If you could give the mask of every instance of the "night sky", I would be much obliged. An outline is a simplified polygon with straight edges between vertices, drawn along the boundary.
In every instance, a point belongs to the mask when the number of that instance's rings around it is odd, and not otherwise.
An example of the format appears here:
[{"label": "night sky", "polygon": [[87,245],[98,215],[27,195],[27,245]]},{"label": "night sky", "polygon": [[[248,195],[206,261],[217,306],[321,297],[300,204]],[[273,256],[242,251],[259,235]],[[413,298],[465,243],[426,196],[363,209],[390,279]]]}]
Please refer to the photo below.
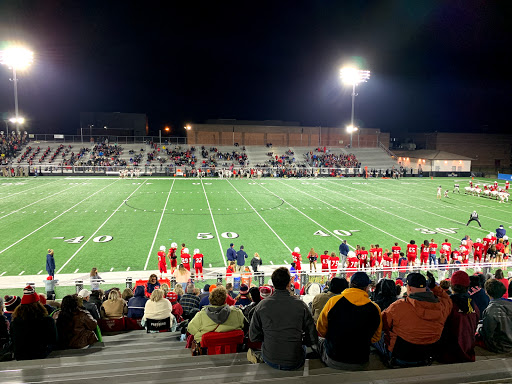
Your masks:
[{"label": "night sky", "polygon": [[[355,109],[357,125],[397,134],[414,131],[502,132],[509,127],[511,104],[511,7],[508,1],[475,1],[467,0],[433,1],[413,0],[391,1],[203,1],[45,1],[0,1],[0,42],[23,41],[35,52],[35,62],[28,72],[20,74],[19,89],[20,110],[30,119],[29,132],[77,133],[80,111],[147,113],[151,133],[168,125],[172,126],[174,135],[183,135],[183,123],[220,118],[247,120],[286,120],[314,126],[344,126],[350,119],[351,89],[343,87],[339,79],[339,68],[354,57],[373,73],[369,82],[358,87]],[[9,70],[3,65],[0,69],[0,111],[14,111],[13,91]]]}]

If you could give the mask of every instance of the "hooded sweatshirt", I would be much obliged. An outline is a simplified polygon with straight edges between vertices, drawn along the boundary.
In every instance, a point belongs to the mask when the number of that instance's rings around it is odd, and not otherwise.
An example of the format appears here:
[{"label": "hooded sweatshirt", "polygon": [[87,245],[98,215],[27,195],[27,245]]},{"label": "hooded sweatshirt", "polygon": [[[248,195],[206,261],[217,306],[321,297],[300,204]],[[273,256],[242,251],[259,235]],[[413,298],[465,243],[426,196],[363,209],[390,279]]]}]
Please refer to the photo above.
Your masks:
[{"label": "hooded sweatshirt", "polygon": [[492,299],[482,315],[483,325],[480,331],[480,335],[482,336],[486,346],[490,351],[498,353],[509,353],[512,349],[512,302],[505,299]]},{"label": "hooded sweatshirt", "polygon": [[198,313],[194,317],[189,323],[187,331],[194,336],[195,341],[200,343],[203,334],[213,331],[218,332],[225,332],[243,329],[245,318],[241,310],[235,307],[231,307],[225,304],[221,306],[210,305],[205,307]]},{"label": "hooded sweatshirt", "polygon": [[452,302],[450,298],[441,287],[437,286],[432,289],[432,292],[421,292],[413,294],[401,300],[396,301],[392,304],[382,313],[383,323],[383,327],[385,334],[385,341],[389,351],[393,351],[396,340],[398,336],[407,342],[420,345],[429,345],[435,343],[440,339],[444,326],[446,320],[452,309]]},{"label": "hooded sweatshirt", "polygon": [[148,300],[145,296],[145,291],[144,286],[137,286],[134,293],[134,297],[130,298],[128,302],[128,312],[127,317],[132,318],[141,319],[144,315],[144,311],[145,305]]},{"label": "hooded sweatshirt", "polygon": [[383,311],[388,308],[391,304],[397,300],[397,291],[395,281],[387,279],[383,279],[377,284],[375,297],[374,302],[380,307],[381,311]]}]

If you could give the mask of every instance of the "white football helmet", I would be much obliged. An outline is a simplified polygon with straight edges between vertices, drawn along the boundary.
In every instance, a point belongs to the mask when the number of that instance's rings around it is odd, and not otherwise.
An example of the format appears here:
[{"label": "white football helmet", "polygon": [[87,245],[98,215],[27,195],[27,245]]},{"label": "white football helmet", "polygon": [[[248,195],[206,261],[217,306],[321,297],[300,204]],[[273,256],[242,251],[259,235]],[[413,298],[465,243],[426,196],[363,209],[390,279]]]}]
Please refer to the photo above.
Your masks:
[{"label": "white football helmet", "polygon": [[177,248],[177,243],[173,242],[171,245],[171,248]]},{"label": "white football helmet", "polygon": [[349,257],[355,257],[355,252],[353,251],[349,251],[347,255]]},{"label": "white football helmet", "polygon": [[503,236],[503,240],[506,241],[508,240],[508,236],[504,235],[506,236]]},{"label": "white football helmet", "polygon": [[478,237],[476,240],[477,243],[480,243],[481,241],[480,237],[479,239]]},{"label": "white football helmet", "polygon": [[461,244],[465,246],[467,243],[467,241],[466,240],[462,240]]},{"label": "white football helmet", "polygon": [[165,246],[160,246],[160,251],[165,251],[166,250]]},{"label": "white football helmet", "polygon": [[198,249],[194,249],[194,254],[199,254],[200,252],[200,250]]},{"label": "white football helmet", "polygon": [[492,234],[490,234],[486,236],[487,239],[491,239],[492,238]]},{"label": "white football helmet", "polygon": [[300,253],[300,251],[299,247],[295,247],[294,250],[294,252],[299,253]]},{"label": "white football helmet", "polygon": [[183,253],[187,253],[188,254],[189,253],[189,249],[188,248],[184,248]]}]

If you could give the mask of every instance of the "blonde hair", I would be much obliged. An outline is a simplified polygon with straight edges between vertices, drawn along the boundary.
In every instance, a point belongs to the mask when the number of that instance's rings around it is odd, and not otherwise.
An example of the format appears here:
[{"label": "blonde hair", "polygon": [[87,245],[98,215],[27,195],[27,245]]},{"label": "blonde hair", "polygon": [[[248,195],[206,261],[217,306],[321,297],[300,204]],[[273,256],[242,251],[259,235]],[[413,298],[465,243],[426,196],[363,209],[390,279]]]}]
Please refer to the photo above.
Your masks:
[{"label": "blonde hair", "polygon": [[51,254],[53,257],[54,253],[54,250],[52,249],[48,249],[48,254]]},{"label": "blonde hair", "polygon": [[181,275],[186,274],[187,270],[183,265],[184,264],[180,264],[178,268],[178,271]]},{"label": "blonde hair", "polygon": [[169,288],[168,284],[164,283],[162,285],[161,283],[160,289],[164,292],[164,296],[169,292]]},{"label": "blonde hair", "polygon": [[184,291],[181,285],[179,284],[177,284],[174,289],[174,292],[181,296],[185,295],[184,294]]},{"label": "blonde hair", "polygon": [[109,301],[114,302],[118,300],[119,298],[119,292],[117,290],[113,289],[111,289],[109,293],[108,298]]},{"label": "blonde hair", "polygon": [[256,251],[254,255],[255,257],[259,257],[259,255]]},{"label": "blonde hair", "polygon": [[164,296],[164,291],[160,289],[155,289],[151,294],[150,299],[151,301],[156,302],[162,300]]}]

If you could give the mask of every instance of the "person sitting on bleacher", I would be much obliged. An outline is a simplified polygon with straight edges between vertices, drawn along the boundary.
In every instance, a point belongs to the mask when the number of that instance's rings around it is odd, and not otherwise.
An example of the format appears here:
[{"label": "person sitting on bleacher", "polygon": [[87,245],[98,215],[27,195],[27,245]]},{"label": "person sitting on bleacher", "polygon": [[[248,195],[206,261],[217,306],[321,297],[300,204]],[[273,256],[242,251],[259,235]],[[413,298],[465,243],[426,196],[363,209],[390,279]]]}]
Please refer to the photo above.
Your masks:
[{"label": "person sitting on bleacher", "polygon": [[170,318],[170,325],[171,331],[175,331],[176,327],[176,320],[172,312],[172,305],[169,300],[164,297],[164,291],[160,289],[155,289],[152,293],[149,300],[145,304],[143,320],[149,319],[156,320],[162,320]]},{"label": "person sitting on bleacher", "polygon": [[183,314],[183,309],[181,305],[178,301],[178,296],[176,292],[171,291],[167,293],[166,298],[168,300],[169,300],[172,306],[172,314],[175,316],[177,323],[181,323],[184,320],[182,316]]},{"label": "person sitting on bleacher", "polygon": [[183,318],[188,320],[192,319],[199,310],[199,302],[200,304],[199,296],[194,293],[195,287],[193,283],[189,283],[186,288],[186,293],[182,297],[180,301],[179,301],[183,309]]},{"label": "person sitting on bleacher", "polygon": [[121,297],[118,291],[114,289],[111,289],[108,296],[108,300],[104,301],[101,307],[101,317],[104,318],[114,319],[123,317],[127,312],[127,305],[125,301]]},{"label": "person sitting on bleacher", "polygon": [[235,307],[225,304],[227,295],[227,291],[223,286],[219,286],[210,293],[210,305],[205,307],[189,322],[187,330],[194,338],[197,343],[200,343],[203,335],[208,332],[227,332],[235,330],[242,330],[244,326],[245,318],[241,310]]},{"label": "person sitting on bleacher", "polygon": [[137,319],[141,319],[144,315],[144,310],[146,303],[148,300],[145,295],[145,291],[144,286],[139,286],[135,287],[134,297],[130,298],[128,302],[128,308],[127,317]]},{"label": "person sitting on bleacher", "polygon": [[56,314],[56,325],[59,337],[58,340],[59,347],[63,349],[72,348],[80,349],[95,343],[98,339],[95,333],[97,323],[91,315],[82,305],[82,298],[79,298],[78,295],[67,295],[62,300],[61,308]]}]

